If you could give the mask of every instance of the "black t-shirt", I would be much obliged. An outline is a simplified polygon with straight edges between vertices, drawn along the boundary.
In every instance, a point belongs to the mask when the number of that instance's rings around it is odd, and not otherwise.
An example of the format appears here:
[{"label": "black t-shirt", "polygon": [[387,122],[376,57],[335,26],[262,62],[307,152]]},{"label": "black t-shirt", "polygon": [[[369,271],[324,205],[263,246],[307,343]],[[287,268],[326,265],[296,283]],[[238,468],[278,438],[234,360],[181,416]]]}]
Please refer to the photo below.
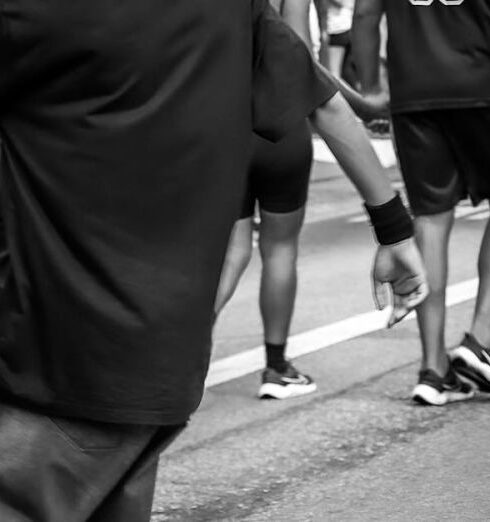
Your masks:
[{"label": "black t-shirt", "polygon": [[411,0],[384,0],[389,32],[388,47],[388,61],[393,112],[446,108],[460,108],[490,105],[490,0],[465,0],[459,5],[446,5],[439,0],[435,0],[429,5],[414,5]]},{"label": "black t-shirt", "polygon": [[0,393],[5,400],[17,400],[46,412],[117,422],[172,424],[184,422],[199,403],[208,366],[213,304],[230,230],[240,208],[253,129],[264,136],[277,139],[337,91],[334,83],[316,71],[305,48],[262,0],[147,0],[139,3],[132,0],[10,0],[1,4],[0,69],[1,192],[7,259],[2,258],[3,286],[0,297]]}]

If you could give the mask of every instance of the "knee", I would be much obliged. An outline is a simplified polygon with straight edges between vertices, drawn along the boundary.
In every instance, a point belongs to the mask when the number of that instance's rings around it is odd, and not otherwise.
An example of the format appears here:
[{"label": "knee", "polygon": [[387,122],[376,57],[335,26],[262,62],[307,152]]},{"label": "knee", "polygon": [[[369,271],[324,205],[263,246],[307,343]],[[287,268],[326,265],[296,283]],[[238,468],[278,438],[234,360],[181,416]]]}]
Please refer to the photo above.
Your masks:
[{"label": "knee", "polygon": [[287,238],[283,238],[279,240],[274,240],[270,238],[259,239],[259,248],[261,257],[264,264],[280,262],[283,265],[296,263],[298,256],[298,237],[296,236]]}]

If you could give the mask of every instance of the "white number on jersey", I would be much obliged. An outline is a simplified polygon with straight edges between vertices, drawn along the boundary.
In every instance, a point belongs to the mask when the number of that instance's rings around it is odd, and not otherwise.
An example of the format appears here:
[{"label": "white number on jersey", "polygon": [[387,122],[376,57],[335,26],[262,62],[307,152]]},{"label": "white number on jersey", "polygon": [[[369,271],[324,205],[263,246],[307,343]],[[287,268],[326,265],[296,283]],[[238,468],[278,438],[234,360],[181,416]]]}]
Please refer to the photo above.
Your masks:
[{"label": "white number on jersey", "polygon": [[[427,6],[432,4],[435,0],[409,0],[411,4],[416,5],[422,5]],[[463,0],[439,0],[442,4],[450,6],[453,5],[460,5],[465,1]]]}]

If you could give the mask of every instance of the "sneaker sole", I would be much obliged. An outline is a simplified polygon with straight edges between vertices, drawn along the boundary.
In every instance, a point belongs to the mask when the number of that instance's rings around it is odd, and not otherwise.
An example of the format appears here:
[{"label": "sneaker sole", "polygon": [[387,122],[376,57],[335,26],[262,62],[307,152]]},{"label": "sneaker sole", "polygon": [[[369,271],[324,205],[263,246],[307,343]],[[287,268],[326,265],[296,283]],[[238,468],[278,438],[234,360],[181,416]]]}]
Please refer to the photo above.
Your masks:
[{"label": "sneaker sole", "polygon": [[468,393],[462,392],[451,392],[449,391],[439,392],[434,388],[428,385],[420,384],[414,388],[412,395],[412,399],[416,402],[422,405],[442,406],[449,403],[463,401],[473,398],[475,394],[474,390]]},{"label": "sneaker sole", "polygon": [[484,363],[470,350],[462,346],[451,351],[450,356],[454,368],[457,373],[470,380],[483,392],[490,393],[490,366]]},{"label": "sneaker sole", "polygon": [[265,383],[260,387],[258,395],[260,399],[276,399],[281,400],[306,395],[315,392],[318,386],[314,383],[308,384],[293,384],[283,385],[271,383]]}]

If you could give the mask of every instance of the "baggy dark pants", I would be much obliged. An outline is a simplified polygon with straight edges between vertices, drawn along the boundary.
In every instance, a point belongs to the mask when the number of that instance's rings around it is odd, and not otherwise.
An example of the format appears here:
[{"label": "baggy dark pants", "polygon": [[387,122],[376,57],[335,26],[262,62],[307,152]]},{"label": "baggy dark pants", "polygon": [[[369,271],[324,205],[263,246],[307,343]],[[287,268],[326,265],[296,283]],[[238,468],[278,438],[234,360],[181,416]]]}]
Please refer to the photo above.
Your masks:
[{"label": "baggy dark pants", "polygon": [[150,518],[159,455],[182,430],[184,426],[150,426],[122,425],[45,416],[0,402],[0,522],[148,522]]}]

